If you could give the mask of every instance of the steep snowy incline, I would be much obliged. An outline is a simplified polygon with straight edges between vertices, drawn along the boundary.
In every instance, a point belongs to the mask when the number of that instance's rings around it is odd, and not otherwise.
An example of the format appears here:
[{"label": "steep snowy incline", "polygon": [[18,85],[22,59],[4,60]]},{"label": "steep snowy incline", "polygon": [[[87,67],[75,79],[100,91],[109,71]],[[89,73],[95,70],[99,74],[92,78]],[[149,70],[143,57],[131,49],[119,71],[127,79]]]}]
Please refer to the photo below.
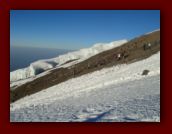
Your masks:
[{"label": "steep snowy incline", "polygon": [[[144,60],[140,61],[127,65],[122,65],[104,69],[69,80],[60,84],[54,86],[47,89],[26,97],[15,102],[10,105],[10,117],[11,121],[67,121],[159,121],[160,119],[160,76],[160,53],[158,53]],[[146,69],[150,71],[147,76],[143,76],[142,73]]]},{"label": "steep snowy incline", "polygon": [[[71,52],[63,55],[61,55],[55,58],[49,59],[41,60],[31,63],[29,67],[21,69],[15,70],[17,71],[10,72],[10,82],[12,82],[24,79],[35,76],[36,75],[49,69],[51,69],[55,67],[61,67],[62,65],[63,64],[69,61],[73,60],[72,64],[74,64],[82,61],[101,52],[117,47],[127,42],[127,40],[118,40],[120,41],[116,41],[108,43],[99,43],[94,45],[93,47],[89,48],[81,49],[78,51]],[[68,64],[71,65],[71,63]]]}]

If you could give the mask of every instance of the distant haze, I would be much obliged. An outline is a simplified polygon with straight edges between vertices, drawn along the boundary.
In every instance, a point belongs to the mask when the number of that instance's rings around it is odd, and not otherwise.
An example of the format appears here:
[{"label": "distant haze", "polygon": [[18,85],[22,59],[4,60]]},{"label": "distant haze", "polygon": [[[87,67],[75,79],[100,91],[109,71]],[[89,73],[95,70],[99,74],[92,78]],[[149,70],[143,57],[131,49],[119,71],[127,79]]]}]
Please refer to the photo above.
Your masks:
[{"label": "distant haze", "polygon": [[30,65],[30,63],[31,63],[38,60],[42,59],[53,58],[58,56],[59,55],[66,53],[70,51],[73,51],[71,50],[55,49],[40,48],[28,47],[11,46],[10,49],[10,71],[14,71],[14,70],[26,67]]}]

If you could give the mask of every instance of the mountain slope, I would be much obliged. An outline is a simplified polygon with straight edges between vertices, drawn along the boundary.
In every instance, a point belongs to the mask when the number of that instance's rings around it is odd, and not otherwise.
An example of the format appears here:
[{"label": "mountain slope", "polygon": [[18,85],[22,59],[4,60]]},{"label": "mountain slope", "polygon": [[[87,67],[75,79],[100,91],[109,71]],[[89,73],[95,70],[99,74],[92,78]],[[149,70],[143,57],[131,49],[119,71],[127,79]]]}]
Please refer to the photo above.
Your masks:
[{"label": "mountain slope", "polygon": [[[90,122],[113,121],[117,122],[124,121],[160,121],[160,52],[159,52],[144,60],[139,61],[128,64],[119,65],[106,68],[84,75],[69,80],[41,91],[32,95],[23,98],[10,105],[10,120],[13,122],[17,121],[18,122],[25,121],[23,122],[38,121],[46,121],[50,122],[55,121],[83,121]],[[147,76],[142,75],[143,70],[148,70],[150,71]]]},{"label": "mountain slope", "polygon": [[116,41],[109,43],[99,43],[92,46],[94,47],[89,48],[81,49],[78,51],[71,52],[63,55],[61,55],[55,58],[43,60],[41,60],[31,63],[29,67],[21,69],[15,70],[17,71],[10,72],[10,82],[14,82],[20,80],[32,77],[41,73],[49,69],[51,69],[55,67],[62,67],[60,66],[70,61],[74,61],[76,60],[75,64],[80,62],[84,60],[101,52],[117,47],[127,42],[127,40],[118,40],[120,41]]},{"label": "mountain slope", "polygon": [[[11,103],[27,95],[30,95],[34,93],[38,92],[42,90],[58,84],[72,78],[78,77],[95,71],[103,68],[121,64],[128,64],[147,58],[152,55],[160,51],[160,31],[156,31],[151,33],[150,33],[136,38],[122,45],[121,44],[116,47],[112,49],[107,50],[90,57],[90,58],[86,59],[82,58],[85,60],[78,62],[77,60],[65,64],[65,61],[61,66],[45,72],[45,75],[40,75],[30,81],[27,81],[27,83],[17,85],[16,87],[11,87],[10,99]],[[117,56],[120,55],[120,57]],[[104,50],[106,49],[101,49]]]}]

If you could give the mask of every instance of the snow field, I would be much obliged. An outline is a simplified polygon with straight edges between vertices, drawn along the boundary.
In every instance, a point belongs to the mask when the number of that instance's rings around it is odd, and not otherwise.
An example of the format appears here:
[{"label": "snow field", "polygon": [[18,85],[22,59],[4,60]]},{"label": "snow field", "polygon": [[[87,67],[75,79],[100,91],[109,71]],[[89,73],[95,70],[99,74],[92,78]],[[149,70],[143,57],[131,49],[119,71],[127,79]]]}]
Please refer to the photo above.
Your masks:
[{"label": "snow field", "polygon": [[[44,121],[50,122],[53,121],[57,122],[82,121],[93,122],[97,121],[99,122],[104,121],[112,122],[130,121],[128,122],[137,121],[160,121],[160,52],[144,60],[140,61],[127,65],[123,65],[106,68],[75,78],[69,80],[29,96],[23,98],[10,105],[10,118],[12,122]],[[151,72],[146,76],[141,75],[144,69],[147,69]]]}]

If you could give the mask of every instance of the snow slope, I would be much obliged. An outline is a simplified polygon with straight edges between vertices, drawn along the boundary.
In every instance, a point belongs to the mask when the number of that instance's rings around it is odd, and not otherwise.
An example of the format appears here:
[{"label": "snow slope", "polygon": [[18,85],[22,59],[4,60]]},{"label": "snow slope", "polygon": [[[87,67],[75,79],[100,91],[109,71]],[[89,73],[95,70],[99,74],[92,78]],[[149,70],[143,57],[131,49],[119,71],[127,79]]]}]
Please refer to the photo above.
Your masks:
[{"label": "snow slope", "polygon": [[[51,69],[55,67],[61,67],[62,64],[68,61],[72,60],[77,59],[77,61],[72,62],[73,65],[74,64],[82,61],[101,52],[117,47],[127,42],[127,40],[118,40],[120,41],[116,41],[108,43],[99,43],[92,46],[94,47],[89,48],[81,49],[78,51],[71,52],[63,55],[61,55],[55,58],[42,60],[37,61],[30,64],[30,66],[25,68],[16,70],[17,71],[10,72],[10,82],[12,82],[24,79],[35,76],[36,75],[49,69]],[[70,63],[67,65],[71,65],[72,64]]]},{"label": "snow slope", "polygon": [[146,35],[150,34],[154,32],[160,31],[160,29],[156,29],[156,30],[149,32],[144,35]]},{"label": "snow slope", "polygon": [[[11,122],[45,121],[49,122],[54,121],[58,122],[59,121],[67,122],[70,121],[81,121],[96,122],[94,121],[102,122],[106,121],[110,122],[113,121],[117,122],[124,121],[160,121],[160,52],[144,60],[140,61],[127,65],[123,65],[107,68],[88,74],[75,78],[69,80],[59,84],[51,87],[47,89],[26,97],[15,102],[10,105],[10,118]],[[150,70],[149,74],[146,76],[141,75],[144,69]]]}]

